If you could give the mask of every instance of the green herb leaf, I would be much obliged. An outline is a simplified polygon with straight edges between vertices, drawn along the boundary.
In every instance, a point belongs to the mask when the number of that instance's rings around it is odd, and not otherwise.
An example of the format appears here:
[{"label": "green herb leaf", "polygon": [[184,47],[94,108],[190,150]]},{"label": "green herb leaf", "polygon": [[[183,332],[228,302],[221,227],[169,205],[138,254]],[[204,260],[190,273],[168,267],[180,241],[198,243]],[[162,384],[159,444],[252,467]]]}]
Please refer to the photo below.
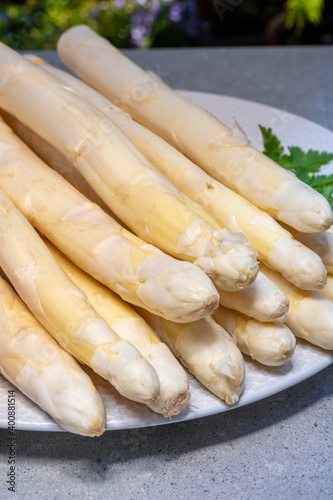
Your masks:
[{"label": "green herb leaf", "polygon": [[[274,135],[271,128],[266,128],[259,125],[262,135],[264,144],[264,149],[263,153],[281,166],[291,171],[302,181],[321,193],[329,202],[333,210],[333,175],[328,175],[318,174],[321,167],[333,159],[333,153],[321,152],[309,149],[306,153],[301,148],[294,146],[288,147],[289,154],[285,152],[280,140]],[[318,175],[312,175],[316,173]]]},{"label": "green herb leaf", "polygon": [[333,159],[333,154],[324,152],[320,152],[312,150],[305,152],[298,147],[288,147],[290,155],[283,155],[281,159],[283,167],[293,171],[297,168],[301,168],[305,169],[310,172],[317,172],[320,170],[321,166],[327,163]]},{"label": "green herb leaf", "polygon": [[273,160],[278,163],[282,156],[284,151],[280,141],[272,132],[272,128],[266,128],[260,125],[259,126],[262,134],[264,145],[264,149],[263,153],[267,156]]},{"label": "green herb leaf", "polygon": [[329,202],[333,210],[333,175],[313,175],[315,176],[310,176],[310,178],[308,184],[317,191],[321,193]]}]

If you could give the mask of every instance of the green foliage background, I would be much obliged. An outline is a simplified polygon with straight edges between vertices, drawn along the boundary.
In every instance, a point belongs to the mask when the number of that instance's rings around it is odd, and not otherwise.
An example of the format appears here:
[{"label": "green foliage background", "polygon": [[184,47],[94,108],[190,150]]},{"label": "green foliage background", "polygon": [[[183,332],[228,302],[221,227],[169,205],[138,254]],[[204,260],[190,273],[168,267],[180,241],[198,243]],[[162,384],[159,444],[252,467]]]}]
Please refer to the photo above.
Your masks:
[{"label": "green foliage background", "polygon": [[[16,49],[43,49],[54,48],[59,35],[65,30],[74,25],[82,23],[87,24],[93,28],[103,32],[103,24],[107,24],[107,19],[103,19],[98,22],[95,15],[98,3],[94,0],[47,0],[43,1],[35,0],[30,0],[21,4],[15,4],[7,2],[2,2],[3,7],[1,19],[1,40]],[[124,26],[129,26],[126,11],[121,11],[119,22],[123,22]],[[115,12],[110,28],[116,27],[118,23],[117,16],[117,12]],[[102,20],[102,27],[98,27]]]},{"label": "green foliage background", "polygon": [[[117,47],[131,47],[131,29],[133,25],[132,16],[136,11],[148,12],[153,4],[159,4],[160,9],[155,21],[149,28],[147,36],[142,40],[141,47],[159,46],[200,45],[200,35],[194,37],[188,36],[183,29],[184,23],[173,24],[168,15],[169,10],[175,2],[171,0],[146,0],[144,5],[133,0],[126,0],[123,6],[119,7],[122,3],[117,4],[117,0],[106,0],[102,1],[90,0],[28,0],[24,2],[0,2],[0,40],[18,50],[43,49],[54,49],[58,38],[61,33],[72,26],[83,23],[87,24],[103,36],[111,40]],[[178,0],[178,4],[183,5],[187,3],[183,0]],[[187,11],[184,6],[184,17]]]},{"label": "green foliage background", "polygon": [[[298,36],[306,22],[319,23],[324,6],[324,0],[276,0],[272,2],[263,2],[259,0],[244,0],[235,7],[227,10],[222,22],[218,15],[217,5],[223,5],[222,0],[102,0],[17,0],[13,2],[0,2],[0,40],[18,50],[45,49],[54,49],[59,35],[71,26],[82,23],[87,24],[121,48],[133,46],[133,15],[137,12],[147,12],[158,4],[159,12],[138,44],[141,48],[168,46],[214,45],[222,40],[214,41],[215,32],[209,40],[208,30],[203,34],[197,27],[190,32],[191,17],[189,13],[189,4],[196,5],[202,11],[207,10],[207,4],[210,9],[211,21],[218,26],[218,38],[224,32],[228,22],[233,20],[239,26],[238,17],[240,13],[252,23],[256,17],[264,22],[281,10],[286,9],[288,14],[287,27],[292,30],[295,26]],[[179,5],[183,8],[181,22],[174,22],[169,18],[170,7]],[[263,11],[268,18],[263,20]],[[230,7],[236,3],[230,1]],[[234,28],[231,23],[231,33]],[[223,3],[228,4],[228,0]]]}]

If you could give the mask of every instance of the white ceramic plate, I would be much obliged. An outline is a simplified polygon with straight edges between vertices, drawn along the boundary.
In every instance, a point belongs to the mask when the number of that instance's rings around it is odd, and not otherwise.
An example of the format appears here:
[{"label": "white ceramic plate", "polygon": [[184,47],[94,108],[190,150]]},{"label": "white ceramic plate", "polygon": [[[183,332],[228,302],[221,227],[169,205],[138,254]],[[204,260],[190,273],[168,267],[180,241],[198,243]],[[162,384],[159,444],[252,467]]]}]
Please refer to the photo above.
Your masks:
[{"label": "white ceramic plate", "polygon": [[[179,416],[169,420],[155,414],[146,407],[126,400],[117,394],[108,383],[88,370],[96,385],[104,401],[107,411],[107,430],[145,427],[189,420],[222,412],[243,406],[279,392],[304,380],[333,363],[333,354],[322,350],[304,342],[299,342],[292,360],[282,367],[271,369],[250,361],[246,360],[246,382],[244,391],[238,403],[231,408],[203,388],[200,383],[190,376],[191,391],[192,395],[190,408]],[[300,117],[275,108],[244,100],[212,94],[182,91],[184,95],[214,114],[230,127],[233,123],[233,117],[236,117],[255,147],[262,149],[261,135],[258,124],[272,128],[284,145],[297,145],[305,149],[309,148],[328,151],[333,151],[333,132]],[[24,430],[53,431],[61,430],[50,417],[10,384],[0,374],[0,427],[7,428],[7,396],[9,388],[16,390],[16,428]],[[324,168],[327,173],[333,173],[333,163]]]}]

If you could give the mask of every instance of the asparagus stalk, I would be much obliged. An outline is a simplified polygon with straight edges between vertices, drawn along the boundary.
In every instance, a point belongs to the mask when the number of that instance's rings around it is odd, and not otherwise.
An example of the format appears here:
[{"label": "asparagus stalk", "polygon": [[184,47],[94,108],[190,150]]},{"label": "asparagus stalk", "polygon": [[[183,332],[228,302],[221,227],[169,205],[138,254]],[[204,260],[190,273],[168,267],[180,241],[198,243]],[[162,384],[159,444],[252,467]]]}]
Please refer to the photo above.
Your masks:
[{"label": "asparagus stalk", "polygon": [[[236,232],[243,232],[251,243],[258,251],[259,259],[283,274],[286,278],[300,288],[309,289],[319,288],[324,285],[326,278],[326,272],[323,264],[319,257],[300,244],[270,216],[247,201],[239,195],[211,177],[176,149],[152,132],[133,120],[110,101],[78,79],[48,64],[43,64],[41,59],[32,57],[32,60],[41,65],[48,71],[60,78],[72,89],[108,115],[134,143],[156,168],[184,193],[201,206],[223,227]],[[219,288],[229,291],[233,291],[224,286]]]},{"label": "asparagus stalk", "polygon": [[295,175],[284,169],[249,145],[249,141],[237,123],[230,129],[206,111],[172,90],[155,75],[138,67],[107,41],[95,33],[87,26],[82,25],[71,28],[60,37],[57,48],[62,61],[87,82],[121,107],[125,108],[137,120],[175,146],[210,174],[263,210],[301,231],[306,232],[323,231],[333,224],[333,215],[327,200],[321,195],[297,179]]},{"label": "asparagus stalk", "polygon": [[331,301],[333,301],[333,275],[331,274],[330,273],[327,277],[327,283],[324,288],[320,289],[320,293],[327,299]]},{"label": "asparagus stalk", "polygon": [[96,311],[108,324],[118,336],[134,345],[145,359],[153,366],[158,376],[160,383],[159,395],[155,401],[146,403],[151,409],[168,417],[179,414],[189,403],[190,396],[188,379],[186,373],[168,348],[142,318],[126,303],[108,289],[78,268],[48,241],[44,240],[48,248],[69,277],[85,294]]},{"label": "asparagus stalk", "polygon": [[0,121],[0,150],[2,154],[2,163],[0,167],[0,186],[33,225],[44,234],[64,253],[80,267],[108,286],[126,300],[176,321],[188,321],[210,313],[218,304],[218,294],[208,277],[198,268],[190,263],[176,260],[144,242],[120,226],[98,206],[90,202],[64,179],[45,164],[23,143],[12,132],[7,125]]},{"label": "asparagus stalk", "polygon": [[333,233],[330,227],[328,231],[316,233],[303,233],[289,228],[295,238],[303,244],[318,254],[322,260],[326,268],[328,273],[333,273]]},{"label": "asparagus stalk", "polygon": [[96,312],[88,301],[85,295],[67,276],[31,225],[4,194],[0,191],[0,265],[21,298],[40,322],[68,352],[72,354],[80,361],[88,365],[97,373],[108,380],[124,396],[135,401],[146,403],[157,398],[159,390],[159,382],[155,371],[131,344],[119,338]]},{"label": "asparagus stalk", "polygon": [[[214,248],[214,257],[205,255],[197,259],[195,263],[205,271],[215,283],[219,285],[221,289],[234,291],[246,287],[253,281],[257,274],[258,270],[258,264],[256,260],[256,252],[246,242],[244,234],[232,235],[225,229],[219,231],[219,238],[217,238],[217,232],[214,232],[215,236],[215,243],[218,242],[219,248]],[[24,125],[12,115],[2,111],[1,113],[4,120],[15,132],[41,159],[64,177],[78,190],[90,200],[96,203],[106,212],[119,223],[119,220],[91,188],[84,178],[62,154],[30,129]]]},{"label": "asparagus stalk", "polygon": [[84,178],[64,156],[56,149],[12,115],[1,109],[0,114],[2,118],[22,141],[42,159],[46,163],[54,170],[65,178],[79,191],[87,198],[101,207],[105,212],[109,214],[114,218],[116,217],[110,210]]},{"label": "asparagus stalk", "polygon": [[[224,229],[214,232],[214,243],[219,247],[214,249],[214,257],[210,254],[206,254],[196,259],[195,263],[204,270],[217,286],[226,291],[234,291],[244,288],[253,282],[258,272],[259,267],[256,258],[256,251],[248,244],[243,234],[231,234]],[[83,193],[87,192],[87,198],[93,199],[84,183],[85,181],[79,173],[60,153],[11,115],[6,114],[5,119],[24,142],[30,147],[49,165],[64,176]],[[121,109],[116,107],[100,94],[76,78],[63,71],[48,64],[42,59],[36,56],[26,55],[25,57],[47,70],[62,80],[65,84],[106,114],[126,133],[126,127],[122,126],[124,114]],[[127,116],[128,121],[145,130],[145,129]],[[101,206],[100,200],[93,200]],[[150,134],[160,140],[155,134]]]},{"label": "asparagus stalk", "polygon": [[138,308],[139,313],[169,347],[174,354],[182,363],[207,389],[230,405],[235,404],[238,400],[243,390],[245,369],[242,355],[230,335],[210,317],[203,318],[196,322],[185,324],[179,324],[169,321]]},{"label": "asparagus stalk", "polygon": [[262,265],[260,265],[261,271],[270,279],[276,283],[279,288],[286,294],[290,302],[289,311],[285,323],[296,336],[322,348],[330,350],[333,349],[333,303],[325,298],[318,291],[304,291],[299,289],[287,281],[278,273]]},{"label": "asparagus stalk", "polygon": [[272,281],[266,277],[263,273],[259,272],[257,279],[253,284],[245,289],[238,292],[220,292],[220,304],[226,308],[232,309],[251,317],[261,322],[285,322],[289,307],[289,300],[283,291]]},{"label": "asparagus stalk", "polygon": [[9,285],[0,277],[0,300],[1,304],[0,313],[0,371],[2,375],[45,411],[64,429],[70,432],[86,436],[97,436],[103,434],[105,427],[105,409],[102,401],[96,389],[89,378],[72,356],[62,349],[59,345],[35,318]]},{"label": "asparagus stalk", "polygon": [[[157,246],[174,257],[196,263],[219,284],[219,276],[224,276],[223,254],[228,252],[230,247],[220,246],[220,240],[224,237],[219,226],[202,208],[195,204],[176,188],[163,175],[159,173],[116,125],[103,113],[73,92],[59,80],[1,43],[0,48],[0,105],[8,112],[13,114],[58,149],[70,160],[109,207],[129,228],[146,241]],[[251,249],[249,257],[251,264],[245,285],[252,282],[258,271],[255,255]],[[242,262],[242,281],[244,266]],[[239,283],[234,283],[236,290]]]},{"label": "asparagus stalk", "polygon": [[293,355],[296,345],[296,339],[290,330],[286,326],[279,322],[271,323],[264,323],[232,310],[220,306],[213,314],[214,320],[225,329],[228,333],[234,337],[241,352],[249,356],[253,359],[267,366],[280,366],[286,363]]}]

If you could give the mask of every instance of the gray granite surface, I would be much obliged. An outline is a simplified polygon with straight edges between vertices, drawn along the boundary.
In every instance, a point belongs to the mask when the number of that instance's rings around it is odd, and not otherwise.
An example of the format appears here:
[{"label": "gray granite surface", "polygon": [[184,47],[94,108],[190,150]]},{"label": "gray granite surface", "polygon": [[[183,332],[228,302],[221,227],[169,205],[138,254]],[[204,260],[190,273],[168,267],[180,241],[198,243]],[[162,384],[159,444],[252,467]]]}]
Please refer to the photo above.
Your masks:
[{"label": "gray granite surface", "polygon": [[[0,430],[0,499],[20,498],[49,500],[66,498],[80,500],[105,498],[115,500],[149,499],[154,500],[176,498],[188,500],[219,499],[327,500],[333,498],[332,471],[332,434],[333,422],[332,411],[333,366],[289,389],[263,400],[233,411],[189,422],[144,429],[107,432],[100,438],[90,439],[64,433],[17,432],[17,493],[7,492],[6,477],[8,451],[6,447],[7,430]],[[235,48],[152,50],[146,52],[126,51],[129,56],[143,66],[158,72],[172,85],[178,88],[219,93],[253,100],[285,109],[333,129],[333,47],[287,47],[283,48]],[[51,62],[57,61],[55,54],[47,53],[43,56]]]},{"label": "gray granite surface", "polygon": [[[146,51],[132,50],[125,50],[126,55],[144,68],[156,72],[175,88],[217,93],[251,100],[290,111],[327,127],[333,130],[333,46],[321,46],[301,47],[243,48],[236,47],[222,48],[175,49],[155,49]],[[42,52],[42,56],[50,62],[63,68],[56,53]]]}]

